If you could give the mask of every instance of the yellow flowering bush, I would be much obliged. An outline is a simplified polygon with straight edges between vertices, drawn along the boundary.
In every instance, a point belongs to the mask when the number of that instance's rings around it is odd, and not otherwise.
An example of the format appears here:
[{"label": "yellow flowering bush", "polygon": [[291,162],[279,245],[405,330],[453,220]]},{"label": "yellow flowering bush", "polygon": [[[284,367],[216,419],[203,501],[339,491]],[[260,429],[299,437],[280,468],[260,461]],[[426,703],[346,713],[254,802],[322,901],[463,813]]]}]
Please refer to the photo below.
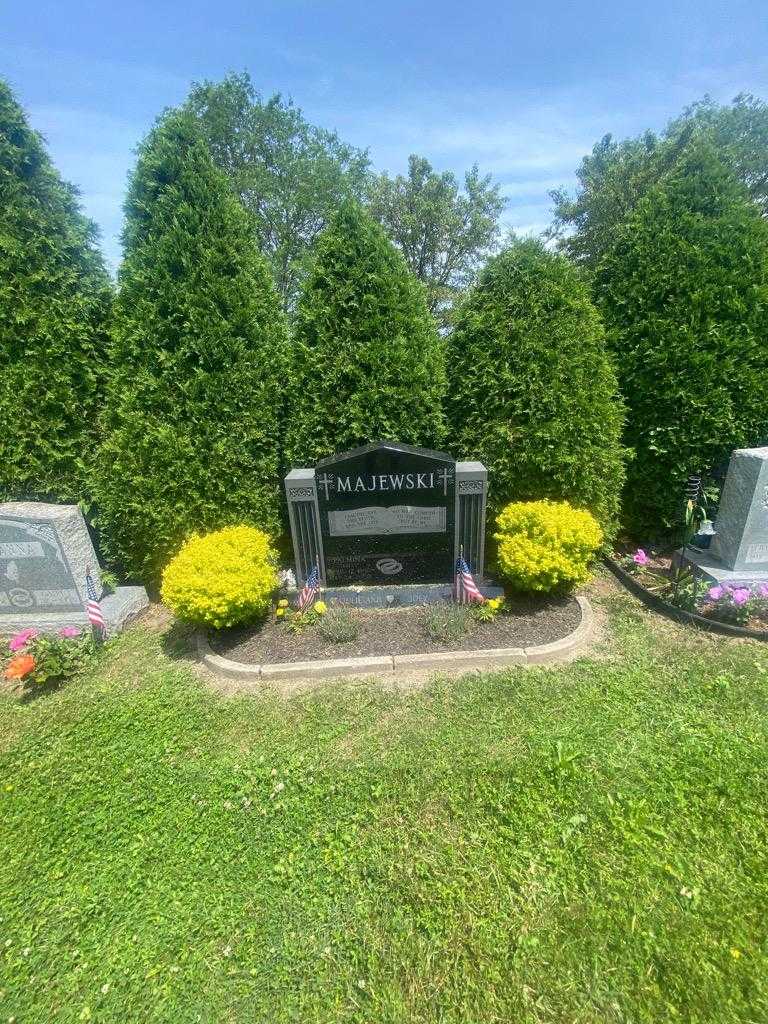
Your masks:
[{"label": "yellow flowering bush", "polygon": [[572,507],[568,502],[541,501],[515,502],[506,506],[496,519],[497,531],[494,536],[498,543],[498,562],[500,573],[514,586],[523,590],[546,591],[574,586],[586,581],[590,577],[589,564],[602,542],[603,533],[596,519],[590,512]]},{"label": "yellow flowering bush", "polygon": [[276,553],[267,534],[251,526],[232,526],[201,536],[196,534],[189,538],[164,570],[161,589],[162,600],[180,620],[216,628],[223,628],[258,618],[269,611],[271,596],[278,585]]}]

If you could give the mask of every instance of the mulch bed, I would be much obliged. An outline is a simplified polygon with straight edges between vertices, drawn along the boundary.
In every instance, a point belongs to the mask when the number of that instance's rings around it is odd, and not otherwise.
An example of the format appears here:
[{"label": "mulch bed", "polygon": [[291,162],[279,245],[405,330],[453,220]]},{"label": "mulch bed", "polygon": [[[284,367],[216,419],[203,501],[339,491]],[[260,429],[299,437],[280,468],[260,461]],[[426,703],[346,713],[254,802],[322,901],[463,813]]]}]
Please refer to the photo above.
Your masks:
[{"label": "mulch bed", "polygon": [[[674,606],[668,591],[675,577],[675,570],[672,564],[672,555],[676,549],[656,551],[650,546],[644,549],[650,560],[644,573],[631,574],[637,584],[650,594],[656,596]],[[750,617],[748,621],[740,624],[740,628],[751,630],[764,636],[768,631],[768,618],[762,613]],[[694,610],[701,618],[732,625],[736,624],[717,614],[717,608],[704,602]],[[627,572],[627,568],[622,562],[622,558],[634,554],[638,546],[628,542],[616,545],[612,560]],[[711,584],[702,583],[700,592],[703,596]]]},{"label": "mulch bed", "polygon": [[453,650],[476,650],[488,648],[525,647],[548,643],[563,638],[576,629],[582,619],[579,605],[573,597],[528,596],[506,599],[509,611],[498,615],[493,622],[473,622],[471,630],[455,643],[435,642],[426,632],[424,607],[367,610],[349,609],[360,627],[355,641],[336,643],[330,642],[316,629],[311,627],[297,636],[271,618],[256,626],[241,627],[210,633],[210,643],[216,653],[236,661],[252,664],[300,661],[397,654],[434,653]]}]

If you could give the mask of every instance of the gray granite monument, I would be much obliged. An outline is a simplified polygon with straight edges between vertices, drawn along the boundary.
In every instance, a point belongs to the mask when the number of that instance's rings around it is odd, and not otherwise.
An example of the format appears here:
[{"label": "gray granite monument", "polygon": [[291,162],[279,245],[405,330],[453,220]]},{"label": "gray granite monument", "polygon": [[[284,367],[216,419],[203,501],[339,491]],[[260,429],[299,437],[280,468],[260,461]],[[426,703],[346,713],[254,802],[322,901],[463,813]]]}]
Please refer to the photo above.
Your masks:
[{"label": "gray granite monument", "polygon": [[109,633],[119,632],[127,621],[149,605],[144,587],[119,587],[114,593],[104,594],[98,561],[82,514],[77,506],[26,502],[0,503],[0,635],[30,627],[49,632],[68,626],[89,627],[86,612],[86,571],[89,570],[98,594]]},{"label": "gray granite monument", "polygon": [[705,553],[685,549],[684,560],[700,568],[704,576],[718,583],[737,582],[761,582],[768,579],[768,447],[736,450],[732,453],[722,494],[711,547]]}]

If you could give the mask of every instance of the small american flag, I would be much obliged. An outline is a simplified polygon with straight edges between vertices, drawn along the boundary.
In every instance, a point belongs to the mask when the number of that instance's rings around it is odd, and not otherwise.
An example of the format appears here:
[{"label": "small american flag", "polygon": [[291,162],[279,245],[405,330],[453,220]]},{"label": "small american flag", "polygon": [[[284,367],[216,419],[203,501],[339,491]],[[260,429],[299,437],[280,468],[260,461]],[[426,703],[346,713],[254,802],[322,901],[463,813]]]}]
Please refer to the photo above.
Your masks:
[{"label": "small american flag", "polygon": [[94,582],[89,570],[86,570],[86,593],[87,597],[86,606],[86,610],[89,621],[95,629],[103,631],[105,628],[105,620],[98,597]]},{"label": "small american flag", "polygon": [[304,587],[298,597],[298,610],[302,612],[311,606],[317,596],[319,588],[319,570],[316,565],[308,575]]},{"label": "small american flag", "polygon": [[485,599],[479,590],[470,571],[468,564],[462,555],[456,560],[454,596],[457,603],[484,603]]}]

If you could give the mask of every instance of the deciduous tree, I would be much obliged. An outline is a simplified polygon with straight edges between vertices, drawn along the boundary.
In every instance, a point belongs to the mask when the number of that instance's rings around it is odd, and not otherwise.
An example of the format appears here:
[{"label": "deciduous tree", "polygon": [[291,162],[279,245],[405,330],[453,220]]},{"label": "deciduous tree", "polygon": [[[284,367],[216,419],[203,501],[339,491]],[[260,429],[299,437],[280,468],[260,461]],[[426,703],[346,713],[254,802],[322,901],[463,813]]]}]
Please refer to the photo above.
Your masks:
[{"label": "deciduous tree", "polygon": [[707,98],[686,109],[681,116],[671,122],[661,136],[648,132],[637,138],[618,142],[607,134],[583,161],[577,173],[579,187],[574,198],[562,190],[551,193],[555,203],[555,220],[552,231],[566,252],[590,269],[594,269],[612,243],[616,229],[634,210],[637,204],[649,190],[684,162],[689,148],[706,139],[740,181],[764,216],[768,215],[768,105],[753,96],[742,94],[729,105],[719,105]]},{"label": "deciduous tree", "polygon": [[259,95],[247,73],[230,75],[220,82],[202,82],[194,86],[186,105],[198,121],[216,164],[225,172],[234,191],[250,215],[258,245],[269,260],[279,294],[286,310],[293,307],[315,240],[338,207],[349,197],[360,197],[366,192],[369,162],[367,153],[343,142],[336,133],[311,125],[298,107],[278,94],[266,100]]},{"label": "deciduous tree", "polygon": [[390,177],[385,173],[372,180],[370,210],[402,252],[411,271],[426,287],[430,309],[444,324],[448,321],[451,307],[457,296],[471,281],[478,268],[493,249],[499,235],[499,217],[505,205],[499,185],[492,182],[490,175],[481,175],[476,164],[465,174],[463,188],[451,172],[436,173],[426,158],[410,155],[407,176]]}]

